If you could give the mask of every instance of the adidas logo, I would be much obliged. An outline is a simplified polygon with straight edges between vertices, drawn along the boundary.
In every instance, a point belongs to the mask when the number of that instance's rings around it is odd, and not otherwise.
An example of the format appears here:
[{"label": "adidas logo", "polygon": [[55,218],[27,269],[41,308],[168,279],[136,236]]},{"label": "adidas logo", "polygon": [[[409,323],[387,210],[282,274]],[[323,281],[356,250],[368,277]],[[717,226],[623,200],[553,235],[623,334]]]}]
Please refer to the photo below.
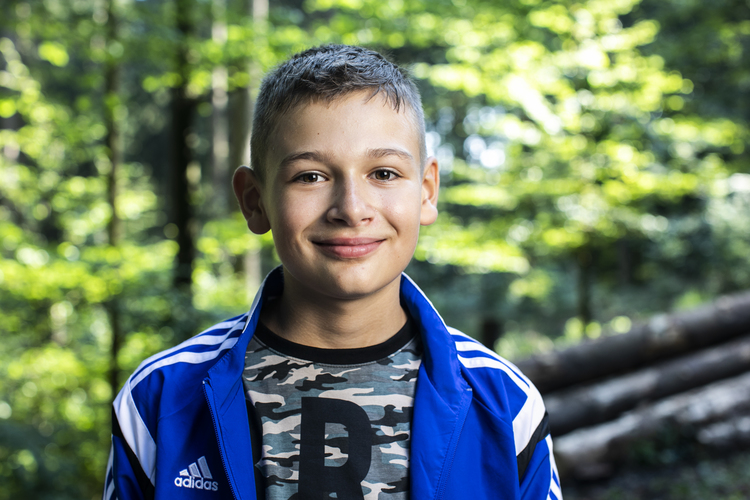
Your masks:
[{"label": "adidas logo", "polygon": [[213,478],[207,463],[205,456],[201,456],[197,461],[190,464],[187,469],[180,471],[179,476],[175,478],[174,482],[176,486],[185,488],[206,490],[207,491],[218,491],[218,482],[212,480]]}]

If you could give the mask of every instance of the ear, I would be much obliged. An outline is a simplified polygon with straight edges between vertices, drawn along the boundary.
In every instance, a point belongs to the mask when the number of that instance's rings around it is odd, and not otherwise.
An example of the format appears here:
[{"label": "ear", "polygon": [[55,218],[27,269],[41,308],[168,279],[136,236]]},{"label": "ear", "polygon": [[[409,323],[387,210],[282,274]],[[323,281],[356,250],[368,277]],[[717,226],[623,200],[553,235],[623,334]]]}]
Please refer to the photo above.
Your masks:
[{"label": "ear", "polygon": [[263,234],[267,232],[271,229],[262,198],[262,192],[261,185],[255,173],[248,166],[241,166],[235,172],[233,176],[232,183],[234,192],[237,198],[242,212],[247,222],[248,227],[254,234]]},{"label": "ear", "polygon": [[429,157],[426,161],[422,178],[422,196],[420,222],[421,225],[430,225],[436,221],[438,213],[437,206],[439,187],[440,181],[438,163],[436,157]]}]

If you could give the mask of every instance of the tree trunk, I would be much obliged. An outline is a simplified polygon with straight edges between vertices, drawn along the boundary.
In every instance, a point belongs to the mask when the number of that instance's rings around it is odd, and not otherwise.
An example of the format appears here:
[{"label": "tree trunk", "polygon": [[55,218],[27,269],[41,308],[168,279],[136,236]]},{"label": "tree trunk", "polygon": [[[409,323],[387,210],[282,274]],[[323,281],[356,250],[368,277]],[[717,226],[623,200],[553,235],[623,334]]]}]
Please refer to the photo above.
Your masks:
[{"label": "tree trunk", "polygon": [[620,286],[627,286],[631,284],[633,271],[632,254],[629,242],[627,238],[621,238],[616,242],[617,254],[617,265],[619,282]]},{"label": "tree trunk", "polygon": [[[212,75],[212,126],[213,130],[212,153],[212,205],[215,215],[223,216],[229,213],[233,198],[230,187],[229,162],[229,147],[227,107],[228,99],[227,91],[228,83],[227,68],[222,65],[217,65],[214,69]],[[212,40],[223,47],[227,40],[226,9],[226,0],[214,0],[212,5],[213,13]]]},{"label": "tree trunk", "polygon": [[[250,157],[249,153],[251,129],[253,110],[254,93],[260,84],[261,76],[260,68],[252,59],[248,58],[245,63],[249,78],[247,86],[233,91],[231,96],[232,104],[229,109],[230,132],[229,155],[229,167],[232,171],[241,165],[250,165]],[[267,21],[269,7],[268,0],[245,0],[244,4],[246,13],[253,21],[256,33],[263,31],[259,28]]]},{"label": "tree trunk", "polygon": [[587,244],[579,250],[577,255],[578,271],[578,315],[584,330],[593,319],[591,307],[591,296],[590,292],[592,276],[593,259],[591,249]]},{"label": "tree trunk", "polygon": [[[253,111],[253,94],[260,84],[261,76],[260,69],[256,63],[248,58],[246,65],[250,81],[246,87],[234,90],[230,95],[231,105],[228,111],[230,127],[229,140],[229,172],[242,165],[250,165],[250,145]],[[260,284],[266,261],[264,252],[257,250],[251,250],[245,257],[243,262],[246,275],[246,288],[249,301],[253,298]],[[259,28],[267,20],[269,7],[268,0],[245,0],[244,7],[247,16],[252,18],[255,25],[255,33],[262,32]],[[227,198],[232,199],[231,193]]]},{"label": "tree trunk", "polygon": [[[230,133],[229,138],[229,169],[233,170],[242,165],[250,165],[249,149],[252,115],[252,98],[251,93],[253,70],[252,64],[249,58],[244,62],[250,78],[247,86],[233,90],[230,97],[231,103],[229,110]],[[243,15],[252,18],[253,8],[252,0],[243,1],[244,10]]]},{"label": "tree trunk", "polygon": [[746,449],[750,442],[750,416],[739,416],[715,423],[700,430],[697,435],[698,441],[707,446],[715,448],[728,449]]},{"label": "tree trunk", "polygon": [[481,327],[480,340],[484,346],[491,350],[494,350],[496,342],[501,338],[503,331],[502,323],[498,320],[496,318],[487,316],[482,319]]},{"label": "tree trunk", "polygon": [[[121,222],[117,208],[118,186],[118,173],[121,160],[120,134],[116,114],[118,103],[119,64],[112,56],[108,56],[105,67],[104,121],[107,132],[105,138],[110,166],[107,182],[108,186],[108,202],[111,213],[107,228],[109,246],[119,247],[121,235]],[[111,388],[113,402],[119,387],[119,376],[120,372],[118,358],[122,339],[119,298],[113,295],[106,304],[111,333],[110,360],[108,378]],[[107,5],[107,41],[110,45],[118,40],[117,14],[115,11],[114,0],[110,0]]]},{"label": "tree trunk", "polygon": [[650,440],[662,433],[675,428],[688,433],[717,422],[725,421],[750,409],[750,372],[737,377],[715,383],[703,388],[676,395],[628,413],[611,422],[575,431],[554,440],[554,452],[561,475],[581,479],[593,479],[610,475],[616,463],[626,457],[635,442]]},{"label": "tree trunk", "polygon": [[579,428],[607,421],[641,404],[675,394],[750,370],[750,335],[737,340],[669,361],[657,366],[645,368],[639,371],[589,386],[570,389],[545,396],[545,404],[550,416],[550,425],[553,436],[559,436]]},{"label": "tree trunk", "polygon": [[718,344],[734,337],[750,332],[750,291],[720,298],[713,303],[690,311],[655,316],[646,324],[635,326],[628,333],[603,337],[582,343],[564,350],[542,354],[517,362],[517,366],[531,379],[542,393],[546,393],[600,377],[628,370],[704,347]]},{"label": "tree trunk", "polygon": [[172,175],[171,184],[172,220],[178,231],[177,238],[178,248],[174,278],[174,286],[184,293],[189,293],[192,280],[192,269],[195,256],[193,208],[191,202],[187,171],[194,157],[189,142],[196,105],[196,100],[188,96],[187,91],[190,75],[188,57],[188,41],[194,29],[191,17],[192,0],[176,0],[176,25],[180,39],[176,60],[176,69],[180,79],[179,84],[172,90],[172,139]]}]

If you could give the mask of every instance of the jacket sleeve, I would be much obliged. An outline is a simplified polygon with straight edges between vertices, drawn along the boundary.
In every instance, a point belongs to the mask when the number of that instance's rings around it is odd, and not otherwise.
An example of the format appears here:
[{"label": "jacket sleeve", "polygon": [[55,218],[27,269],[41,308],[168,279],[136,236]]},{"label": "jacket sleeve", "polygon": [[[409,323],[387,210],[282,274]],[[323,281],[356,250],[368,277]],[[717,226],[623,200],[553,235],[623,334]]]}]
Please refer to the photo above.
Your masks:
[{"label": "jacket sleeve", "polygon": [[562,500],[561,488],[557,469],[552,451],[552,441],[548,431],[536,445],[530,455],[528,463],[523,474],[520,479],[520,499],[525,500]]},{"label": "jacket sleeve", "polygon": [[112,444],[107,469],[103,496],[103,500],[149,500],[154,498],[154,487],[141,465],[136,455],[129,445],[124,437],[116,412],[113,411],[112,420]]}]

